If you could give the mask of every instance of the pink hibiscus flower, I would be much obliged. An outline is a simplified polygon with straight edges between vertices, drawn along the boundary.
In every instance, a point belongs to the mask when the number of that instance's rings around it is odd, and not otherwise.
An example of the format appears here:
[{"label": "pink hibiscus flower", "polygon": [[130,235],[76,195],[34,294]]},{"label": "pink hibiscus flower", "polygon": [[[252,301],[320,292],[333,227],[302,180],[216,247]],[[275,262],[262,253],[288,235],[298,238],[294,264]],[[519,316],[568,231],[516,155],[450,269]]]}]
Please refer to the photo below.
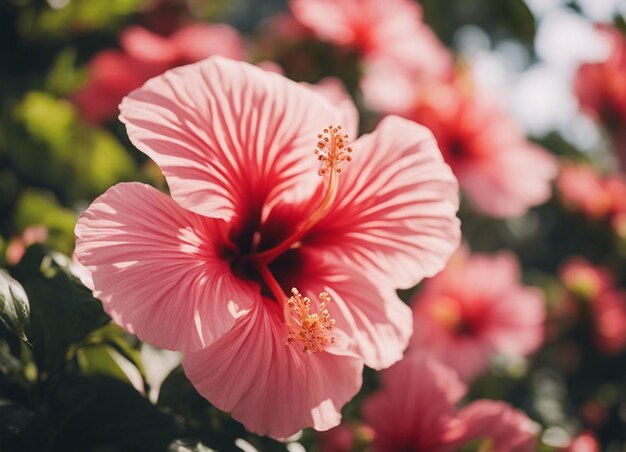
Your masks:
[{"label": "pink hibiscus flower", "polygon": [[613,142],[616,156],[620,162],[622,169],[626,169],[626,134],[623,129],[626,124],[626,38],[622,32],[608,25],[599,25],[598,30],[608,41],[610,48],[609,56],[604,61],[593,63],[587,63],[580,66],[574,80],[574,88],[582,109],[607,127],[613,136]]},{"label": "pink hibiscus flower", "polygon": [[406,450],[438,452],[456,450],[474,441],[485,441],[491,448],[485,449],[500,452],[530,452],[535,450],[536,424],[523,413],[502,402],[479,400],[458,411],[456,405],[466,393],[467,389],[454,370],[442,364],[431,356],[421,354],[406,358],[389,369],[382,372],[382,389],[364,401],[361,411],[365,420],[374,431],[373,451]]},{"label": "pink hibiscus flower", "polygon": [[390,0],[383,2],[376,0],[292,0],[290,4],[294,16],[303,24],[312,30],[320,39],[356,50],[367,63],[373,64],[377,67],[392,66],[394,70],[402,70],[425,79],[437,78],[452,70],[452,59],[450,55],[431,30],[422,21],[422,11],[418,4],[410,0]]},{"label": "pink hibiscus flower", "polygon": [[598,349],[602,352],[608,355],[613,355],[621,353],[626,347],[626,291],[618,290],[608,290],[597,297],[591,304],[591,308],[594,321],[595,342]]},{"label": "pink hibiscus flower", "polygon": [[581,164],[565,163],[560,169],[556,186],[560,197],[563,203],[568,209],[580,212],[590,219],[609,221],[619,235],[622,226],[626,212],[626,180],[622,174],[615,174],[604,176],[600,174],[590,166]]},{"label": "pink hibiscus flower", "polygon": [[381,372],[382,388],[364,401],[361,409],[364,420],[374,431],[373,451],[407,450],[439,452],[454,450],[467,431],[457,412],[456,405],[466,393],[467,389],[464,383],[459,380],[456,372],[434,359],[416,355],[406,358],[389,369]]},{"label": "pink hibiscus flower", "polygon": [[422,89],[417,87],[403,93],[406,108],[386,111],[398,113],[431,129],[435,136],[447,162],[452,168],[463,191],[476,209],[485,214],[495,217],[509,217],[524,214],[528,208],[544,203],[551,195],[551,181],[556,175],[556,163],[554,158],[542,148],[527,141],[516,123],[484,92],[462,90],[459,85],[439,84]]},{"label": "pink hibiscus flower", "polygon": [[599,443],[595,435],[591,432],[584,432],[575,438],[567,447],[562,449],[565,452],[600,452],[601,448]]},{"label": "pink hibiscus flower", "polygon": [[582,108],[597,119],[609,125],[617,120],[626,122],[626,38],[618,29],[605,25],[600,25],[597,29],[608,41],[610,48],[608,56],[604,61],[584,64],[579,68],[574,81],[574,89],[579,99]]},{"label": "pink hibiscus flower", "polygon": [[438,273],[458,244],[460,229],[455,213],[458,206],[456,181],[440,155],[433,137],[424,127],[394,116],[383,120],[374,132],[349,143],[344,130],[355,130],[355,125],[338,126],[343,113],[314,90],[250,65],[217,57],[166,72],[125,98],[120,110],[131,141],[159,165],[169,184],[171,198],[144,184],[119,184],[97,199],[78,221],[76,257],[92,274],[94,292],[116,323],[158,347],[184,351],[184,371],[202,395],[255,432],[283,438],[308,425],[322,431],[339,424],[341,407],[359,390],[363,363],[378,370],[399,360],[413,330],[409,308],[396,296],[395,287],[410,287],[424,277]]},{"label": "pink hibiscus flower", "polygon": [[[626,292],[616,287],[614,275],[609,269],[591,264],[581,257],[573,257],[564,263],[560,271],[560,276],[567,291],[579,299],[588,302],[593,324],[594,341],[598,349],[602,352],[610,355],[622,352],[626,347]],[[568,295],[563,302],[566,306],[572,305],[577,309],[576,299]]]},{"label": "pink hibiscus flower", "polygon": [[480,440],[487,446],[483,449],[495,452],[536,452],[536,436],[539,430],[539,426],[524,413],[503,402],[490,400],[477,400],[461,410],[458,415],[467,429],[462,442]]},{"label": "pink hibiscus flower", "polygon": [[574,80],[574,90],[578,97],[581,108],[597,120],[602,122],[612,132],[615,152],[621,164],[622,169],[626,169],[626,134],[623,129],[626,122],[626,38],[622,32],[617,29],[607,25],[600,25],[597,30],[608,40],[610,47],[610,53],[605,61],[593,63],[587,63],[580,66]]},{"label": "pink hibiscus flower", "polygon": [[443,272],[426,282],[413,301],[415,332],[411,342],[411,349],[415,353],[426,351],[435,355],[443,362],[457,370],[464,380],[470,380],[484,372],[493,354],[527,355],[536,350],[543,342],[545,312],[544,297],[538,289],[520,285],[520,270],[514,255],[504,252],[492,257],[478,254],[469,256],[465,251],[457,254]]},{"label": "pink hibiscus flower", "polygon": [[135,25],[125,30],[120,37],[122,50],[104,50],[98,53],[90,63],[88,68],[89,78],[86,85],[73,95],[73,99],[86,120],[93,123],[100,123],[110,120],[118,114],[118,106],[124,96],[140,86],[148,79],[161,73],[170,68],[198,61],[213,55],[219,55],[235,59],[243,59],[245,55],[245,48],[243,40],[237,30],[226,24],[208,24],[199,23],[184,26],[167,38]]},{"label": "pink hibiscus flower", "polygon": [[572,257],[563,264],[559,272],[560,277],[566,289],[571,293],[583,299],[591,300],[596,298],[605,291],[614,287],[614,278],[610,270],[602,267],[594,266],[584,259],[580,257]]}]

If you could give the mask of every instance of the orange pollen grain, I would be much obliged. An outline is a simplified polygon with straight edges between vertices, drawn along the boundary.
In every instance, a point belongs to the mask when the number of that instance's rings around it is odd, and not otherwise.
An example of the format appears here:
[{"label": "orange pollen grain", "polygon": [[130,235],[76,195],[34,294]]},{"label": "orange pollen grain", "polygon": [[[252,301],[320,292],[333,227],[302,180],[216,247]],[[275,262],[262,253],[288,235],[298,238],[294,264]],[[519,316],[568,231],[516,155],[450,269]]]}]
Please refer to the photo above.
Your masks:
[{"label": "orange pollen grain", "polygon": [[353,159],[350,154],[352,152],[352,148],[348,146],[348,135],[342,132],[342,126],[339,125],[335,127],[331,124],[317,136],[319,140],[314,151],[315,155],[322,165],[319,171],[319,175],[324,175],[332,171],[338,174],[342,171],[340,164],[345,161],[349,162]]},{"label": "orange pollen grain", "polygon": [[302,296],[296,288],[292,288],[291,291],[292,296],[288,299],[287,304],[290,315],[289,330],[288,332],[287,343],[292,344],[296,342],[302,343],[303,351],[308,353],[321,352],[328,343],[334,343],[335,339],[331,334],[335,324],[335,320],[331,318],[326,305],[332,301],[329,294],[325,292],[319,293],[319,298],[320,302],[318,312],[310,314],[311,304],[310,299]]}]

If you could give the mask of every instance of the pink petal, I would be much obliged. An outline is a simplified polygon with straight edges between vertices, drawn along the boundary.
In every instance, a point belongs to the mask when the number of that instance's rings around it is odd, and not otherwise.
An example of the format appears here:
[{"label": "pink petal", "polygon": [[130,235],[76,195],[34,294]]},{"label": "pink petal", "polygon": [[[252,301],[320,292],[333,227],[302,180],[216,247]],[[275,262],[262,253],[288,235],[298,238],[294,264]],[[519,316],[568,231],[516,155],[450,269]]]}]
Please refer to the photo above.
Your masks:
[{"label": "pink petal", "polygon": [[408,355],[419,354],[429,352],[443,363],[456,371],[463,381],[470,381],[485,371],[488,367],[493,350],[485,341],[471,337],[464,337],[458,338],[453,334],[443,329],[430,318],[423,315],[416,315],[414,319],[414,329],[415,333],[412,337]]},{"label": "pink petal", "polygon": [[563,452],[601,452],[601,447],[595,435],[590,430],[579,435],[575,438],[572,441],[566,448],[562,449]]},{"label": "pink petal", "polygon": [[353,24],[359,10],[357,2],[353,0],[342,1],[328,0],[291,0],[290,7],[295,17],[303,24],[315,32],[317,36],[323,40],[329,41],[338,44],[351,44],[355,42],[357,38]]},{"label": "pink petal", "polygon": [[128,183],[114,186],[93,202],[87,211],[80,216],[76,228],[76,259],[91,272],[93,290],[115,322],[143,340],[159,347],[178,350],[197,350],[208,346],[232,328],[237,318],[254,303],[261,301],[257,285],[236,278],[231,272],[228,262],[222,255],[226,250],[225,223],[196,215],[179,207],[171,198],[144,184]]},{"label": "pink petal", "polygon": [[463,189],[475,207],[482,212],[495,217],[506,217],[522,215],[531,207],[544,203],[549,199],[552,193],[551,181],[557,174],[556,160],[545,150],[536,146],[520,141],[517,146],[503,148],[482,161],[476,161],[457,169],[456,174]]},{"label": "pink petal", "polygon": [[312,85],[303,83],[306,86],[321,94],[340,110],[342,118],[341,119],[343,128],[351,138],[355,139],[358,135],[359,115],[357,108],[355,104],[342,81],[335,77],[327,77]]},{"label": "pink petal", "polygon": [[158,164],[166,177],[174,199],[185,208],[210,217],[228,220],[235,216],[259,210],[262,204],[270,205],[278,200],[286,200],[309,195],[319,183],[313,150],[319,132],[340,116],[323,97],[296,83],[248,64],[217,57],[213,57],[195,64],[177,68],[151,80],[125,98],[121,105],[120,119],[125,123],[131,142]]},{"label": "pink petal", "polygon": [[484,334],[484,338],[500,353],[517,356],[527,356],[534,352],[542,345],[544,337],[544,323],[546,315],[546,308],[543,294],[538,288],[518,287],[512,286],[506,294],[507,303],[494,303],[493,309],[485,315],[490,318],[485,321],[491,323],[489,330]]},{"label": "pink petal", "polygon": [[175,63],[178,57],[178,49],[168,41],[168,39],[139,26],[131,26],[124,31],[120,37],[120,43],[125,52],[131,57],[145,63],[162,65],[163,70]]},{"label": "pink petal", "polygon": [[520,268],[513,254],[501,253],[495,256],[477,254],[470,256],[464,252],[456,254],[444,271],[425,283],[422,291],[415,297],[414,310],[415,333],[411,342],[411,350],[420,353],[426,350],[434,354],[443,362],[457,370],[463,379],[468,381],[485,371],[492,356],[497,353],[516,355],[529,355],[541,345],[544,335],[545,304],[543,294],[536,289],[523,286],[519,283]]},{"label": "pink petal", "polygon": [[232,59],[241,60],[245,59],[245,44],[239,32],[231,26],[226,24],[212,24],[198,23],[183,27],[175,32],[170,39],[170,43],[177,49],[179,57],[185,62],[195,62],[214,55],[218,55]]},{"label": "pink petal", "polygon": [[353,161],[347,165],[341,175],[339,191],[335,205],[305,239],[320,252],[361,268],[366,272],[383,275],[396,287],[411,287],[425,277],[433,275],[442,269],[450,256],[458,246],[460,238],[459,220],[455,216],[458,206],[458,187],[451,170],[444,162],[431,133],[423,127],[399,117],[389,116],[382,121],[374,132],[363,136],[353,143]]},{"label": "pink petal", "polygon": [[376,369],[386,368],[401,359],[413,332],[411,309],[401,301],[394,290],[371,281],[361,272],[346,265],[338,265],[334,262],[323,261],[318,253],[301,254],[301,267],[291,273],[287,271],[282,273],[282,278],[288,284],[296,287],[313,301],[317,299],[319,293],[325,291],[330,294],[332,301],[328,306],[329,312],[336,322],[335,329],[343,332],[354,341],[353,351],[361,357],[367,366]]},{"label": "pink petal", "polygon": [[156,74],[160,71],[152,72],[155,68],[151,65],[147,65],[138,61],[119,51],[113,50],[105,50],[98,53],[89,64],[89,80],[80,90],[73,94],[72,98],[79,108],[84,118],[88,121],[94,123],[100,123],[110,120],[118,113],[118,104],[127,93],[141,86],[143,82],[151,76]]},{"label": "pink petal", "polygon": [[439,451],[452,450],[452,445],[464,432],[462,425],[457,418],[455,404],[462,398],[466,391],[466,387],[458,378],[455,372],[424,354],[407,358],[389,369],[382,372],[383,388],[365,401],[362,406],[362,414],[365,421],[375,431],[374,450],[380,451],[391,450],[418,450]]},{"label": "pink petal", "polygon": [[468,441],[479,438],[493,440],[493,452],[536,452],[536,435],[539,427],[522,412],[503,402],[488,400],[479,400],[472,403],[459,412],[460,416],[467,426],[467,432],[464,439]]},{"label": "pink petal", "polygon": [[335,355],[327,352],[305,353],[297,346],[285,344],[286,330],[280,309],[275,302],[264,298],[265,304],[258,304],[247,314],[240,318],[233,329],[212,346],[198,352],[187,354],[183,362],[186,375],[200,393],[219,409],[232,413],[233,418],[243,423],[246,428],[253,432],[278,438],[288,437],[304,427],[311,426],[318,430],[327,430],[339,424],[341,407],[357,393],[362,383],[362,361],[356,357]]}]

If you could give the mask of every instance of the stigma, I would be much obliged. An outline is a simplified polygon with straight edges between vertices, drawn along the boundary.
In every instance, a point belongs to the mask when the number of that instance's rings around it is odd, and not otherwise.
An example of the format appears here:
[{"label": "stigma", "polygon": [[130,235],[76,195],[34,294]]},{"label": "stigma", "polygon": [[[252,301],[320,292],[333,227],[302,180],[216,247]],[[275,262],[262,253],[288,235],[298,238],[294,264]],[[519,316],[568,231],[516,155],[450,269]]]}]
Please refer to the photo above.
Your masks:
[{"label": "stigma", "polygon": [[349,162],[352,159],[350,155],[352,148],[347,145],[348,141],[348,135],[342,132],[342,126],[339,125],[335,127],[331,124],[317,136],[319,140],[314,151],[315,154],[322,165],[319,171],[319,175],[323,175],[335,173],[339,174],[342,170],[340,165],[345,161]]},{"label": "stigma", "polygon": [[327,306],[332,300],[327,292],[323,292],[319,294],[320,303],[319,308],[317,313],[311,313],[311,302],[309,298],[302,296],[296,288],[292,288],[291,291],[292,296],[287,300],[287,307],[289,311],[289,315],[287,324],[288,328],[287,344],[301,343],[303,352],[311,353],[324,351],[325,345],[334,343],[335,339],[331,334],[335,324],[335,320],[331,318]]}]

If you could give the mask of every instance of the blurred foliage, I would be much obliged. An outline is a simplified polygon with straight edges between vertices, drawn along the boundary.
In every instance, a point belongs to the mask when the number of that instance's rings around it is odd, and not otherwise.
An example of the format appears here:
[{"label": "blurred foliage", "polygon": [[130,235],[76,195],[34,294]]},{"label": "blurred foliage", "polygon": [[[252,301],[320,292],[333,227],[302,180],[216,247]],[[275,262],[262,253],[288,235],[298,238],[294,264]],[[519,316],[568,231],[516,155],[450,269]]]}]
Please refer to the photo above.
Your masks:
[{"label": "blurred foliage", "polygon": [[67,39],[69,34],[74,35],[106,29],[120,25],[138,10],[141,5],[147,2],[143,0],[51,0],[47,2],[36,1],[12,0],[14,4],[20,6],[20,13],[17,25],[20,36],[26,39],[36,40],[45,39]]},{"label": "blurred foliage", "polygon": [[425,21],[433,27],[437,33],[446,43],[451,44],[454,33],[460,27],[468,24],[477,25],[486,31],[490,36],[499,37],[515,37],[528,46],[532,45],[536,30],[535,19],[524,0],[467,0],[460,2],[453,0],[422,0],[422,4],[424,8]]}]

